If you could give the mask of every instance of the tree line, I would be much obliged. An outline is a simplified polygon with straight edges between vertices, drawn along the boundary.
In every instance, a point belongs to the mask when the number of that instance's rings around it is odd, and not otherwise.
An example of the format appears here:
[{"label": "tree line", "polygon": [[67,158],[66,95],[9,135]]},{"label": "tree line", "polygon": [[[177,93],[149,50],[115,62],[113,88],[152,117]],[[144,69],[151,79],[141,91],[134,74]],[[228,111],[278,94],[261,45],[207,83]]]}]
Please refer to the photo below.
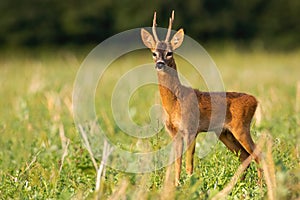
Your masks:
[{"label": "tree line", "polygon": [[197,40],[204,42],[230,41],[247,44],[258,42],[268,47],[285,48],[292,48],[299,47],[300,41],[300,29],[299,22],[300,0],[251,0],[247,1],[233,0],[155,0],[151,1],[133,0],[124,0],[120,1],[112,0],[66,0],[62,1],[56,0],[11,0],[11,1],[0,1],[0,43],[3,47],[10,46],[66,45],[73,44],[77,45],[94,44],[99,43],[108,37],[120,32],[133,28],[147,26],[151,26],[154,11],[157,11],[159,26],[167,27],[168,19],[172,10],[175,9],[175,17],[174,28],[184,27],[187,34]]}]

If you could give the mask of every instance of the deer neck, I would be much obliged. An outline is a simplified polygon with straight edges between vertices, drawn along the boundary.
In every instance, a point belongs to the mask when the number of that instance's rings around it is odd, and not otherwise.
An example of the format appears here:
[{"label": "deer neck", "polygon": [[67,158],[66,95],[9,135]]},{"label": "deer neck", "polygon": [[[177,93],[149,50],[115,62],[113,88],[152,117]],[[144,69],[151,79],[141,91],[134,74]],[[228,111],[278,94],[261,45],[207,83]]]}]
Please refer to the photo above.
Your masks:
[{"label": "deer neck", "polygon": [[178,102],[178,98],[181,87],[182,86],[180,82],[176,68],[176,64],[174,60],[174,58],[169,65],[169,67],[163,71],[157,71],[158,77],[159,88],[162,104],[167,113],[171,113]]}]

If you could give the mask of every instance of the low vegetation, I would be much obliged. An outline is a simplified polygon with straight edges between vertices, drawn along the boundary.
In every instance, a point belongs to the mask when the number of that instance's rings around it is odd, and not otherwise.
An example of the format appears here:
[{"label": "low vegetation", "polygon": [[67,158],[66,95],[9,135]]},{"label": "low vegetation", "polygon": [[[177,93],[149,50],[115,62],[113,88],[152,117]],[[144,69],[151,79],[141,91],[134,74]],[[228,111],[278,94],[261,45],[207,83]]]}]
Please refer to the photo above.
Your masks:
[{"label": "low vegetation", "polygon": [[[74,124],[72,113],[72,91],[75,78],[85,54],[66,51],[27,53],[22,51],[18,53],[3,53],[0,57],[0,157],[0,199],[92,199],[100,196],[104,199],[211,199],[227,186],[240,164],[239,159],[226,149],[222,143],[217,143],[209,154],[203,158],[195,157],[195,173],[189,178],[183,169],[181,180],[181,186],[177,188],[169,187],[165,184],[166,174],[171,173],[166,167],[149,173],[139,174],[126,173],[107,167],[105,175],[101,180],[100,191],[95,192],[97,173],[88,151],[84,146],[79,133]],[[267,166],[274,167],[268,176],[274,177],[276,183],[271,186],[264,180],[261,188],[257,183],[256,163],[252,162],[243,180],[238,180],[228,195],[227,199],[263,199],[275,197],[279,199],[296,199],[300,197],[300,153],[299,149],[300,135],[300,70],[299,66],[300,50],[287,53],[269,52],[260,49],[244,51],[229,47],[220,50],[212,48],[209,52],[220,70],[226,90],[247,92],[256,96],[260,103],[260,110],[252,129],[252,134],[255,141],[259,143],[262,135],[267,134],[267,140],[263,148]],[[133,139],[124,134],[114,122],[110,110],[110,94],[114,85],[97,89],[96,106],[98,120],[114,143],[120,147],[131,150],[137,146],[138,139]],[[143,87],[136,91],[129,103],[129,109],[133,119],[138,123],[147,123],[149,107],[159,100],[157,85]],[[133,60],[123,56],[107,70],[104,82],[117,79],[123,72],[140,63],[151,62],[149,52],[139,52]],[[163,129],[161,132],[145,142],[154,150],[160,148],[170,140]],[[205,83],[198,76],[194,76],[181,66],[184,61],[179,61],[178,68],[194,86],[205,90]],[[101,158],[96,158],[96,162],[100,164]],[[98,96],[104,101],[97,101]],[[268,196],[271,192],[273,196]]]}]

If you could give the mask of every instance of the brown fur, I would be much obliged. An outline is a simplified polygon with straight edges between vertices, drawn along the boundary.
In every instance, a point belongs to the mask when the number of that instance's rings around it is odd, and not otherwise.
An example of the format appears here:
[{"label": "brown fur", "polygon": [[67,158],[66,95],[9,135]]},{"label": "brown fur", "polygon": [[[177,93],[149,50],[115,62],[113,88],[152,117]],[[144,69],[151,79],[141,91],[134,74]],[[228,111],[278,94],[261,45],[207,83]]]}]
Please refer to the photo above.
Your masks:
[{"label": "brown fur", "polygon": [[[173,139],[176,159],[175,164],[175,184],[179,185],[182,161],[183,144],[185,143],[187,148],[186,153],[186,170],[190,176],[193,172],[193,160],[195,149],[195,138],[199,132],[215,131],[220,132],[219,139],[224,143],[226,147],[239,156],[241,161],[244,161],[248,156],[253,154],[255,146],[250,134],[250,125],[257,106],[257,100],[252,96],[244,93],[228,92],[225,93],[219,92],[212,93],[204,92],[184,86],[180,82],[176,68],[176,64],[173,56],[168,56],[167,52],[171,52],[179,47],[183,39],[183,30],[181,29],[174,35],[172,41],[154,41],[150,33],[143,29],[141,32],[143,43],[154,52],[154,59],[156,63],[160,94],[163,107],[165,111],[165,126],[169,134]],[[259,163],[259,157],[253,155],[257,163]],[[259,168],[258,170],[259,177],[261,176]],[[173,16],[170,20],[170,24],[173,20]]]}]

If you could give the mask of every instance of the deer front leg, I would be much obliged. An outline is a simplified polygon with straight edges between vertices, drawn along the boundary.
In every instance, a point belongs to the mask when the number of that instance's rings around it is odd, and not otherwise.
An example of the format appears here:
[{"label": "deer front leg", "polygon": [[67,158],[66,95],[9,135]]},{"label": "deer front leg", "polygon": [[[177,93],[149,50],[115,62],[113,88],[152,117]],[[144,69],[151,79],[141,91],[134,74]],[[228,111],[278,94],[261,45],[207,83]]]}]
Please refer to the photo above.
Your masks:
[{"label": "deer front leg", "polygon": [[187,151],[186,152],[186,171],[188,175],[192,175],[193,171],[194,157],[195,149],[196,139],[195,141],[195,136],[187,136],[185,139]]},{"label": "deer front leg", "polygon": [[180,182],[180,177],[182,161],[183,142],[182,138],[178,133],[174,138],[174,142],[175,158],[175,186],[179,186]]}]

